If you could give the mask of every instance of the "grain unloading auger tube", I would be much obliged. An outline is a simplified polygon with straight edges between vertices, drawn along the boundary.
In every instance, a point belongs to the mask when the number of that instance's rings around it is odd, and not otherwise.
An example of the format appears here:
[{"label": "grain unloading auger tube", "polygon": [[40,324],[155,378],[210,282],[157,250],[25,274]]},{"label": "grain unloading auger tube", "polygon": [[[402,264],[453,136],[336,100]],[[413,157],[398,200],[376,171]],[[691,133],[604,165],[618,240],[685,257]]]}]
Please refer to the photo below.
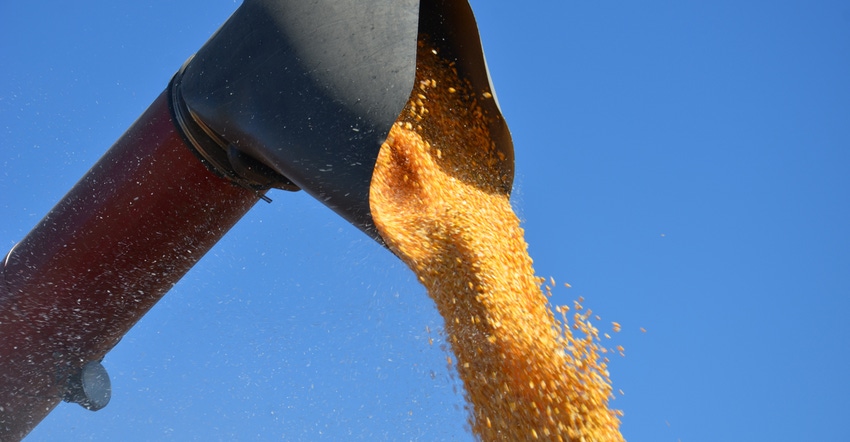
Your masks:
[{"label": "grain unloading auger tube", "polygon": [[476,91],[494,98],[480,102],[488,116],[490,136],[504,159],[500,164],[507,194],[513,174],[513,147],[491,85],[472,11],[465,0],[245,0],[232,16],[179,71],[161,95],[49,213],[6,255],[0,273],[0,441],[22,439],[63,399],[96,411],[108,404],[111,394],[109,378],[100,362],[136,322],[262,197],[269,188],[306,191],[380,243],[369,209],[369,186],[379,149],[414,89],[417,43],[422,34]]}]

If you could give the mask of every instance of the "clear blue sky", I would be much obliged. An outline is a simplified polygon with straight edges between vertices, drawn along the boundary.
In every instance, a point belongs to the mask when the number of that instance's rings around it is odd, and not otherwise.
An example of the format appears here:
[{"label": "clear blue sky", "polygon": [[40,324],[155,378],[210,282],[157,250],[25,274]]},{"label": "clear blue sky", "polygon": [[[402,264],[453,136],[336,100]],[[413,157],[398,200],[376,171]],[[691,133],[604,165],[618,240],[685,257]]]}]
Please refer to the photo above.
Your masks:
[{"label": "clear blue sky", "polygon": [[[603,331],[615,320],[624,326],[612,343],[626,346],[626,356],[610,363],[615,387],[625,392],[612,403],[625,412],[622,430],[631,441],[847,441],[850,406],[850,159],[850,5],[840,1],[706,2],[613,2],[543,1],[520,7],[517,1],[473,1],[497,95],[514,137],[517,170],[514,205],[523,220],[538,274],[559,280],[554,302],[566,303],[579,296],[600,316]],[[259,203],[103,360],[114,385],[112,402],[99,413],[62,403],[31,435],[29,440],[469,440],[460,383],[446,366],[440,317],[412,274],[395,258],[307,195],[274,191],[272,204]],[[3,253],[24,236],[148,106],[180,66],[239,5],[231,0],[198,2],[1,2],[0,9],[0,245]]]}]

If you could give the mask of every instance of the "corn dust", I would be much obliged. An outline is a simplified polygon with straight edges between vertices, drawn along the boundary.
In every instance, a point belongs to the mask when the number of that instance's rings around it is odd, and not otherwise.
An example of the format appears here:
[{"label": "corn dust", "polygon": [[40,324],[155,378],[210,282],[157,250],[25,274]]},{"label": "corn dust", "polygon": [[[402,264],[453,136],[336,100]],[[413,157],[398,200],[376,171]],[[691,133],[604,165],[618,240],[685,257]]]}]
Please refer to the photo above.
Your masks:
[{"label": "corn dust", "polygon": [[419,276],[443,317],[448,337],[471,409],[470,422],[474,434],[483,440],[623,440],[619,430],[619,412],[608,407],[612,389],[596,331],[579,305],[574,309],[572,326],[568,325],[567,308],[559,307],[563,322],[555,318],[541,289],[542,280],[535,276],[519,221],[511,209],[500,166],[501,158],[490,139],[486,114],[477,103],[492,98],[488,91],[474,91],[438,53],[421,42],[418,50],[416,86],[404,111],[381,148],[370,188],[370,206],[375,223],[386,244]]}]

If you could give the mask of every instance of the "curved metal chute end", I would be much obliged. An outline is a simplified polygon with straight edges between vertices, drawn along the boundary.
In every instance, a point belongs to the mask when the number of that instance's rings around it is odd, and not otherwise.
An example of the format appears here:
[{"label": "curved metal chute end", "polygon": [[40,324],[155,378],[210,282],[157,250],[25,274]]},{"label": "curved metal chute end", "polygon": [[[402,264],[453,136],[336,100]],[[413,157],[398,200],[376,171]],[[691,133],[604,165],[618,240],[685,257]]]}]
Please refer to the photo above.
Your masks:
[{"label": "curved metal chute end", "polygon": [[[446,56],[456,62],[460,74],[468,79],[476,90],[493,92],[472,11],[467,2],[447,0],[247,0],[180,72],[178,102],[185,104],[185,113],[212,138],[229,153],[216,153],[211,157],[236,158],[263,171],[273,187],[304,190],[376,240],[382,242],[373,224],[369,206],[369,187],[379,148],[403,109],[414,86],[418,34],[427,34]],[[513,177],[513,149],[509,133],[495,99],[483,104],[490,115],[493,141],[506,158],[504,176]],[[237,163],[228,173],[241,170]]]}]

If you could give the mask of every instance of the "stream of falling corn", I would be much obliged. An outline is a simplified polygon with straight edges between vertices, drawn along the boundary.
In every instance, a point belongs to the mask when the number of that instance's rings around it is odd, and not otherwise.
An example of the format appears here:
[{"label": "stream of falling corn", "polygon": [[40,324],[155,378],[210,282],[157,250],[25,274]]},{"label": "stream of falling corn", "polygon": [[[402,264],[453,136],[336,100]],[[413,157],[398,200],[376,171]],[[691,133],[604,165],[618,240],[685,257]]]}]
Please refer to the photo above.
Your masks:
[{"label": "stream of falling corn", "polygon": [[454,67],[422,41],[418,49],[416,85],[404,111],[381,148],[370,188],[370,205],[375,224],[388,246],[416,273],[444,318],[447,335],[470,406],[470,424],[475,436],[485,441],[506,440],[623,441],[619,428],[620,411],[609,409],[612,389],[597,331],[588,320],[590,313],[576,302],[569,322],[567,306],[556,308],[562,319],[556,319],[541,288],[542,280],[535,275],[519,221],[511,208],[501,167],[506,159],[496,149],[488,131],[488,117],[478,102],[494,98],[486,91],[472,91],[468,82],[460,80]]}]

